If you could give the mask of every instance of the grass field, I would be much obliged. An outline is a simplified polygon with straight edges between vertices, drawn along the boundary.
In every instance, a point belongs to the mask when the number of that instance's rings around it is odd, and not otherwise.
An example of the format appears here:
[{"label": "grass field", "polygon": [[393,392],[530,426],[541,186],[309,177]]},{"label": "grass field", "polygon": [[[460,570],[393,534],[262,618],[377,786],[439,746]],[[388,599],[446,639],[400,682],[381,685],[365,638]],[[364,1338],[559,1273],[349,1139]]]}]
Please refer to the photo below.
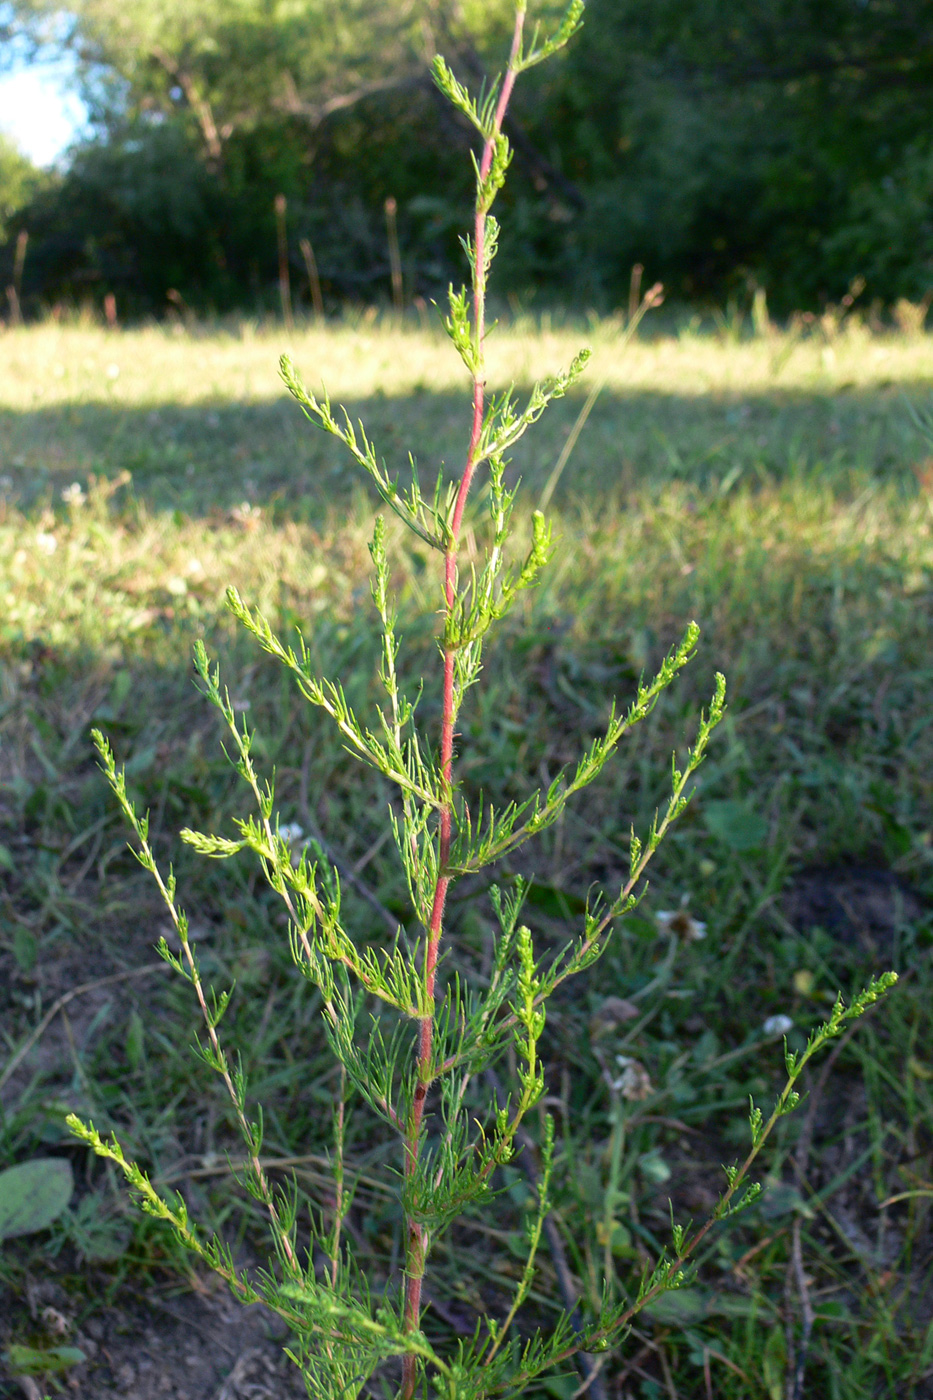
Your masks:
[{"label": "grass field", "polygon": [[[703,629],[698,657],[596,787],[531,849],[529,918],[544,943],[569,936],[593,882],[611,886],[627,866],[629,826],[646,827],[721,669],[731,700],[689,809],[656,858],[647,895],[607,956],[548,1021],[549,1096],[560,1134],[554,1217],[584,1309],[608,1286],[627,1289],[677,1218],[702,1217],[747,1135],[747,1095],[767,1098],[783,1072],[780,1038],[762,1031],[769,1016],[791,1017],[790,1045],[873,972],[896,967],[900,985],[810,1078],[806,1102],[780,1129],[766,1160],[764,1203],[715,1234],[692,1286],[642,1317],[626,1347],[603,1366],[595,1396],[733,1400],[933,1396],[933,1037],[933,467],[914,415],[930,413],[933,342],[825,320],[805,332],[742,338],[692,324],[620,347],[616,324],[504,323],[491,339],[491,387],[558,370],[584,342],[596,352],[580,393],[557,404],[515,457],[526,516],[539,500],[590,386],[606,382],[550,502],[561,546],[547,580],[510,619],[462,716],[461,770],[466,792],[518,799],[570,761],[694,617]],[[101,1164],[70,1143],[64,1113],[90,1114],[251,1258],[254,1204],[232,1186],[226,1152],[237,1152],[226,1103],[189,1050],[195,1027],[186,987],[164,976],[151,948],[165,920],[95,763],[88,731],[106,730],[165,859],[172,859],[211,974],[238,987],[227,1031],[266,1110],[268,1159],[290,1165],[313,1202],[325,1191],[332,1073],[313,998],[292,969],[282,922],[254,869],[194,862],[175,834],[182,825],[221,830],[244,805],[220,746],[217,716],[192,686],[191,644],[203,636],[235,701],[258,731],[257,758],[277,771],[281,817],[322,838],[354,876],[346,897],[364,940],[410,912],[384,819],[387,791],[350,764],[340,745],[223,609],[228,582],[288,629],[301,624],[324,674],[341,678],[360,712],[373,703],[378,638],[368,584],[372,499],[337,445],[306,423],[277,381],[277,354],[289,348],[303,377],[360,417],[391,466],[459,464],[470,421],[466,384],[444,336],[363,317],[286,338],[280,327],[119,330],[48,324],[0,336],[0,1166],[67,1150],[79,1184],[69,1212],[48,1232],[9,1243],[0,1257],[0,1341],[47,1349],[69,1338],[89,1357],[69,1378],[78,1396],[215,1396],[236,1354],[178,1373],[157,1340],[172,1308],[221,1306]],[[471,1331],[477,1309],[497,1307],[529,1188],[517,1166],[496,1212],[455,1230],[436,1255],[427,1328]],[[407,674],[425,678],[422,720],[438,714],[434,565],[391,527]],[[400,1208],[382,1189],[385,1143],[361,1114],[351,1127],[350,1154],[362,1176],[353,1233],[377,1270],[398,1259]],[[484,889],[461,886],[450,916],[461,964],[480,959],[491,916]],[[617,1054],[637,1058],[651,1081],[649,1097],[629,1102],[607,1086]],[[683,906],[707,927],[703,941],[670,939],[660,914]],[[545,1254],[535,1288],[542,1318],[562,1305],[554,1259]],[[643,1003],[646,1015],[619,1022],[607,997]],[[581,1382],[574,1373],[539,1392],[569,1398]]]}]

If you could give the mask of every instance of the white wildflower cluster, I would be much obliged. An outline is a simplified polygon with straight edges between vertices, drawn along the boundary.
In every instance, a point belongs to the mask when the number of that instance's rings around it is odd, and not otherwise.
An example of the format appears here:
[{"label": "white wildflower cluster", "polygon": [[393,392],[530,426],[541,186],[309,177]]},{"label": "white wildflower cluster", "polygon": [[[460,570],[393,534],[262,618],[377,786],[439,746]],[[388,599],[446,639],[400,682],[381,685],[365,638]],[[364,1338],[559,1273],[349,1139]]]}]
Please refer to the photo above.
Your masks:
[{"label": "white wildflower cluster", "polygon": [[246,500],[231,508],[230,515],[231,520],[245,530],[252,531],[256,529],[262,517],[262,507],[255,506]]},{"label": "white wildflower cluster", "polygon": [[77,508],[83,506],[87,500],[87,496],[79,482],[73,482],[61,491],[61,499],[64,504],[70,507]]}]

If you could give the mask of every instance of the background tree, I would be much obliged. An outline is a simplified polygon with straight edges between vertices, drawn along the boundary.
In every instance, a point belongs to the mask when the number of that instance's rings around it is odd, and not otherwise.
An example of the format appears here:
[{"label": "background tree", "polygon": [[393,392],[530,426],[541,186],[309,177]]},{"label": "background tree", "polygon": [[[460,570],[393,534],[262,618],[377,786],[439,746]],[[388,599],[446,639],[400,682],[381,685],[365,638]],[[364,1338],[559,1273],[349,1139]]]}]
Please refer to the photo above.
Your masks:
[{"label": "background tree", "polygon": [[563,132],[561,154],[566,169],[587,192],[590,216],[580,229],[581,260],[615,286],[636,258],[688,296],[716,294],[753,276],[786,306],[841,294],[854,275],[866,275],[871,294],[918,293],[930,279],[931,184],[923,182],[933,112],[933,6],[926,0],[905,7],[896,0],[819,0],[742,0],[725,8],[711,0],[595,0],[579,43],[557,73],[546,109],[553,129]]},{"label": "background tree", "polygon": [[[760,284],[780,311],[840,298],[855,277],[865,277],[867,297],[924,297],[933,273],[933,0],[893,1],[740,0],[727,8],[702,0],[593,0],[578,47],[533,74],[510,114],[508,132],[515,154],[502,256],[506,280],[530,291],[572,267],[572,295],[606,307],[623,298],[633,262],[684,299],[720,299]],[[18,26],[38,47],[65,44],[76,56],[97,132],[56,193],[47,192],[27,214],[32,242],[26,292],[57,296],[113,287],[139,309],[163,308],[170,286],[197,308],[276,302],[275,196],[286,194],[294,287],[303,288],[300,238],[312,240],[328,302],[389,295],[383,205],[390,194],[398,204],[407,293],[435,294],[450,279],[469,190],[451,148],[470,139],[456,116],[442,110],[428,80],[429,59],[440,48],[475,86],[508,23],[503,0],[348,0],[338,7],[316,0],[174,0],[125,6],[113,0],[76,0],[66,27],[51,0],[14,0]],[[536,7],[546,21],[558,7]]]},{"label": "background tree", "polygon": [[43,175],[7,135],[0,131],[0,241],[8,239],[18,212],[27,204],[44,182]]}]

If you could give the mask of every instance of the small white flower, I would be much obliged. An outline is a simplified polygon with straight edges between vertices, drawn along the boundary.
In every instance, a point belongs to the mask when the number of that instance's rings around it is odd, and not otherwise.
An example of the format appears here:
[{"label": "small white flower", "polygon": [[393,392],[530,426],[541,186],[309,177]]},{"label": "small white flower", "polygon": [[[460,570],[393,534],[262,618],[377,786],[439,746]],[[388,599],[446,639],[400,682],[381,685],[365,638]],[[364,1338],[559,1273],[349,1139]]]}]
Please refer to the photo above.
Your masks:
[{"label": "small white flower", "polygon": [[792,1029],[794,1024],[791,1018],[784,1014],[777,1014],[767,1018],[762,1027],[762,1033],[766,1036],[775,1036],[784,1035]]},{"label": "small white flower", "polygon": [[56,536],[50,532],[40,531],[36,537],[36,544],[38,549],[45,554],[50,555],[56,551],[58,542]]},{"label": "small white flower", "polygon": [[301,841],[304,836],[303,828],[297,823],[286,823],[279,826],[279,834],[290,846],[297,842]]},{"label": "small white flower", "polygon": [[64,503],[69,506],[79,507],[85,503],[87,498],[86,494],[81,486],[78,482],[73,482],[61,491],[61,498]]},{"label": "small white flower", "polygon": [[689,894],[684,894],[681,899],[681,907],[673,911],[659,911],[655,916],[657,924],[662,932],[675,934],[685,942],[700,941],[706,937],[707,926],[705,922],[695,919],[686,907],[689,900]]},{"label": "small white flower", "polygon": [[291,849],[291,863],[294,868],[299,868],[303,852],[306,845],[303,828],[297,823],[286,823],[279,826],[279,834],[288,844]]}]

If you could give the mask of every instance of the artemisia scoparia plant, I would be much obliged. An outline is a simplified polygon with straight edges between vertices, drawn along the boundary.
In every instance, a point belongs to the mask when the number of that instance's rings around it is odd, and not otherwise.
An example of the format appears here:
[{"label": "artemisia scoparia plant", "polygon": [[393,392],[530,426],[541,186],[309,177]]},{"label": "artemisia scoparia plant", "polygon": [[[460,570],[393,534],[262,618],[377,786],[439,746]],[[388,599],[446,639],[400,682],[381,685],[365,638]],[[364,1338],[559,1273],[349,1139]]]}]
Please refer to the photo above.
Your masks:
[{"label": "artemisia scoparia plant", "polygon": [[[316,1236],[298,1245],[296,1191],[273,1187],[262,1164],[262,1115],[251,1116],[243,1072],[224,1052],[218,1030],[230,996],[206,988],[171,871],[162,876],[149,843],[147,818],[136,814],[105,738],[94,734],[106,774],[137,839],[137,856],[156,881],[181,944],[179,957],[162,940],[159,952],[191,985],[206,1027],[199,1054],[224,1081],[247,1152],[243,1183],[267,1214],[274,1255],[265,1270],[244,1272],[222,1240],[199,1232],[179,1195],[162,1196],[119,1146],[72,1116],[72,1131],[123,1170],[145,1211],[167,1222],[190,1250],[221,1276],[244,1305],[262,1300],[289,1323],[292,1355],[313,1398],[340,1400],[393,1388],[405,1400],[423,1392],[459,1400],[531,1393],[537,1379],[578,1352],[604,1352],[622,1342],[638,1310],[685,1279],[685,1263],[714,1222],[740,1209],[758,1193],[745,1177],[775,1122],[796,1103],[794,1085],[810,1056],[884,990],[891,978],[879,979],[847,1009],[840,1002],[800,1055],[788,1055],[786,1085],[769,1119],[752,1107],[750,1149],[741,1165],[728,1169],[725,1191],[710,1219],[698,1229],[674,1228],[672,1245],[623,1301],[612,1300],[582,1324],[569,1313],[543,1331],[519,1319],[533,1280],[548,1207],[554,1140],[553,1122],[544,1115],[525,1263],[503,1315],[482,1317],[473,1336],[441,1353],[422,1330],[422,1285],[433,1245],[462,1213],[495,1199],[499,1169],[515,1158],[521,1125],[542,1098],[546,1079],[538,1050],[550,996],[601,957],[616,923],[635,905],[645,867],[688,800],[688,786],[725,707],[722,676],[681,770],[674,762],[670,800],[642,838],[632,832],[629,875],[619,892],[589,905],[577,936],[556,954],[541,955],[521,919],[523,885],[491,896],[498,926],[490,976],[477,988],[441,971],[446,902],[453,882],[485,869],[555,822],[690,659],[699,633],[694,624],[625,709],[613,709],[604,733],[552,784],[523,803],[469,812],[458,791],[455,742],[461,705],[479,677],[486,634],[537,581],[553,550],[549,524],[535,512],[524,557],[512,554],[514,490],[505,484],[509,450],[549,405],[576,384],[588,357],[583,351],[563,374],[534,386],[524,403],[511,391],[487,398],[484,342],[487,283],[499,229],[491,212],[511,160],[503,123],[517,77],[568,43],[582,21],[583,0],[573,0],[553,34],[527,33],[525,2],[517,5],[508,66],[476,100],[440,57],[433,62],[436,85],[478,133],[474,230],[465,241],[470,287],[450,291],[447,331],[472,380],[472,429],[460,479],[440,475],[425,495],[414,466],[406,487],[390,476],[363,428],[306,389],[288,358],[281,365],[284,382],[311,421],[343,442],[387,506],[437,557],[442,589],[440,735],[419,729],[415,703],[401,688],[384,519],[377,516],[371,545],[374,605],[381,622],[381,709],[367,722],[353,711],[339,682],[317,676],[303,639],[291,646],[231,588],[227,600],[235,616],[292,675],[301,693],[337,730],[349,754],[393,785],[398,803],[388,811],[420,934],[415,947],[402,934],[388,947],[367,946],[342,923],[339,877],[321,850],[298,861],[276,815],[273,783],[253,766],[251,732],[238,717],[201,643],[194,654],[203,691],[224,717],[234,766],[253,795],[254,814],[237,822],[235,838],[184,830],[181,837],[203,855],[220,859],[251,850],[287,911],[295,966],[321,992],[324,1029],[347,1089],[336,1109],[333,1202],[318,1218]],[[353,1194],[344,1177],[345,1104],[351,1093],[398,1138],[398,1187],[405,1220],[402,1276],[375,1295],[343,1227]],[[483,565],[460,569],[461,540],[472,489],[481,473],[488,507]],[[518,1074],[508,1096],[488,1087],[485,1118],[477,1112],[475,1089],[491,1082],[482,1075],[510,1055]]]}]

